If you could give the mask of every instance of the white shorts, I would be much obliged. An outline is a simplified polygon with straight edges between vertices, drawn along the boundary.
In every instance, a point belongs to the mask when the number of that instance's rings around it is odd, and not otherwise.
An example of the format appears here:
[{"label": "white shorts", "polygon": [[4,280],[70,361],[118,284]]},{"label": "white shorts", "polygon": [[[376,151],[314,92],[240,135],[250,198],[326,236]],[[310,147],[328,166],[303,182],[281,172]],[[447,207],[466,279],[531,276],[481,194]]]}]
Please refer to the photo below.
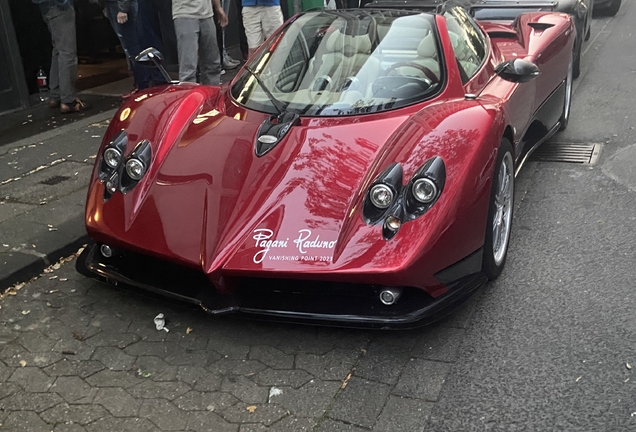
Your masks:
[{"label": "white shorts", "polygon": [[243,23],[248,44],[249,49],[256,49],[283,24],[283,16],[280,6],[243,6],[242,11]]}]

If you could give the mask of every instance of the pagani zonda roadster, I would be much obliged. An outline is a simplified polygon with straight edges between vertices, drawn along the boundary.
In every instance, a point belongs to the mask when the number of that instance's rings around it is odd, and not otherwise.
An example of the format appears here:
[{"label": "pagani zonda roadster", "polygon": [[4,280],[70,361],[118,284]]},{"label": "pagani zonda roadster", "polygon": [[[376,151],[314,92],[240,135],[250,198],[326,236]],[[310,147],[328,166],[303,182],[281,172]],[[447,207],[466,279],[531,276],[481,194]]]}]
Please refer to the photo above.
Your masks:
[{"label": "pagani zonda roadster", "polygon": [[[504,265],[511,230],[515,174],[531,150],[569,122],[575,30],[570,15],[544,12],[521,14],[513,24],[476,22],[459,7],[440,13],[366,9],[311,12],[293,17],[259,49],[227,89],[183,83],[152,88],[124,104],[109,126],[97,157],[86,205],[86,228],[95,243],[84,251],[77,262],[79,271],[197,303],[211,313],[239,312],[264,317],[343,325],[387,327],[411,326],[436,320],[490,279],[498,277]],[[159,53],[149,48],[139,60],[159,59]]]}]

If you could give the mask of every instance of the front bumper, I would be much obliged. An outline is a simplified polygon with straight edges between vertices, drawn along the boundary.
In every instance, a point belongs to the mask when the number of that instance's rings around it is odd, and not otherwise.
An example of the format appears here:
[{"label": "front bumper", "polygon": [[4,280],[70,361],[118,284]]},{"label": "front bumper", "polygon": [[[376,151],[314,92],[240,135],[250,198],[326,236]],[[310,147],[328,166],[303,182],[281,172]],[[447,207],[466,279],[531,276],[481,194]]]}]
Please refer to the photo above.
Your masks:
[{"label": "front bumper", "polygon": [[212,314],[238,313],[257,318],[325,325],[368,328],[405,328],[422,326],[440,319],[464,301],[486,282],[487,278],[479,272],[446,283],[449,292],[435,299],[421,289],[405,287],[402,296],[393,306],[383,305],[379,299],[380,286],[308,280],[231,277],[226,279],[233,289],[231,294],[220,294],[204,273],[168,262],[127,251],[110,258],[103,257],[99,250],[99,245],[94,244],[87,247],[78,258],[77,268],[80,273],[93,277],[98,276],[114,281],[197,305]]}]

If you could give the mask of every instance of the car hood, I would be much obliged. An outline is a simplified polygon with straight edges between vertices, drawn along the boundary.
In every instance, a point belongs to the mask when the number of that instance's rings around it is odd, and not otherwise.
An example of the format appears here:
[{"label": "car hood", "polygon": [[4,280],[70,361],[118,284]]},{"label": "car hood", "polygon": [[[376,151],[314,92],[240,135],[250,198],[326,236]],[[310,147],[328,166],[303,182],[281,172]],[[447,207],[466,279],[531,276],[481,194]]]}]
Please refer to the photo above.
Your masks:
[{"label": "car hood", "polygon": [[[137,115],[122,121],[123,106],[107,133],[107,137],[124,128],[129,137],[127,154],[138,140],[149,139],[153,149],[152,163],[144,179],[128,194],[116,193],[106,203],[103,198],[103,186],[97,179],[97,162],[87,203],[87,230],[95,240],[111,243],[201,269],[211,276],[245,272],[324,273],[327,279],[332,271],[373,274],[401,268],[419,251],[408,241],[383,241],[381,227],[365,225],[360,214],[362,200],[372,180],[391,163],[402,159],[405,179],[422,164],[409,164],[413,150],[419,152],[415,160],[423,161],[440,153],[440,139],[431,141],[437,145],[415,147],[425,132],[433,130],[447,116],[448,104],[430,107],[425,121],[413,120],[418,106],[392,112],[352,117],[302,119],[272,151],[260,157],[254,153],[258,128],[269,115],[244,109],[210,95],[209,88],[197,87],[181,95],[176,92],[154,95],[155,103],[165,107],[161,114],[150,117],[140,105],[131,111]],[[405,224],[403,236],[417,233],[419,242],[440,234],[438,230],[422,233],[412,224]],[[429,213],[446,213],[445,204],[439,203]]]}]

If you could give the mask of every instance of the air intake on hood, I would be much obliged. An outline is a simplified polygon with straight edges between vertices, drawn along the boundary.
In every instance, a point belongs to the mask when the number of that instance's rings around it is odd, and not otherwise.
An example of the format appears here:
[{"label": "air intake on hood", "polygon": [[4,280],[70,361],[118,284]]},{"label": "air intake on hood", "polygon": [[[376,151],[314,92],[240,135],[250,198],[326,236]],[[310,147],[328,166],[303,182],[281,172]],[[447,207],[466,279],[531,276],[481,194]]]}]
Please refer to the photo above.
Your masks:
[{"label": "air intake on hood", "polygon": [[529,26],[538,31],[543,31],[554,26],[555,25],[551,23],[547,23],[531,22],[527,24],[529,25]]},{"label": "air intake on hood", "polygon": [[258,131],[255,144],[255,151],[257,156],[263,156],[275,147],[284,137],[291,127],[300,123],[300,118],[298,114],[284,112],[278,115],[273,115],[264,121]]}]

